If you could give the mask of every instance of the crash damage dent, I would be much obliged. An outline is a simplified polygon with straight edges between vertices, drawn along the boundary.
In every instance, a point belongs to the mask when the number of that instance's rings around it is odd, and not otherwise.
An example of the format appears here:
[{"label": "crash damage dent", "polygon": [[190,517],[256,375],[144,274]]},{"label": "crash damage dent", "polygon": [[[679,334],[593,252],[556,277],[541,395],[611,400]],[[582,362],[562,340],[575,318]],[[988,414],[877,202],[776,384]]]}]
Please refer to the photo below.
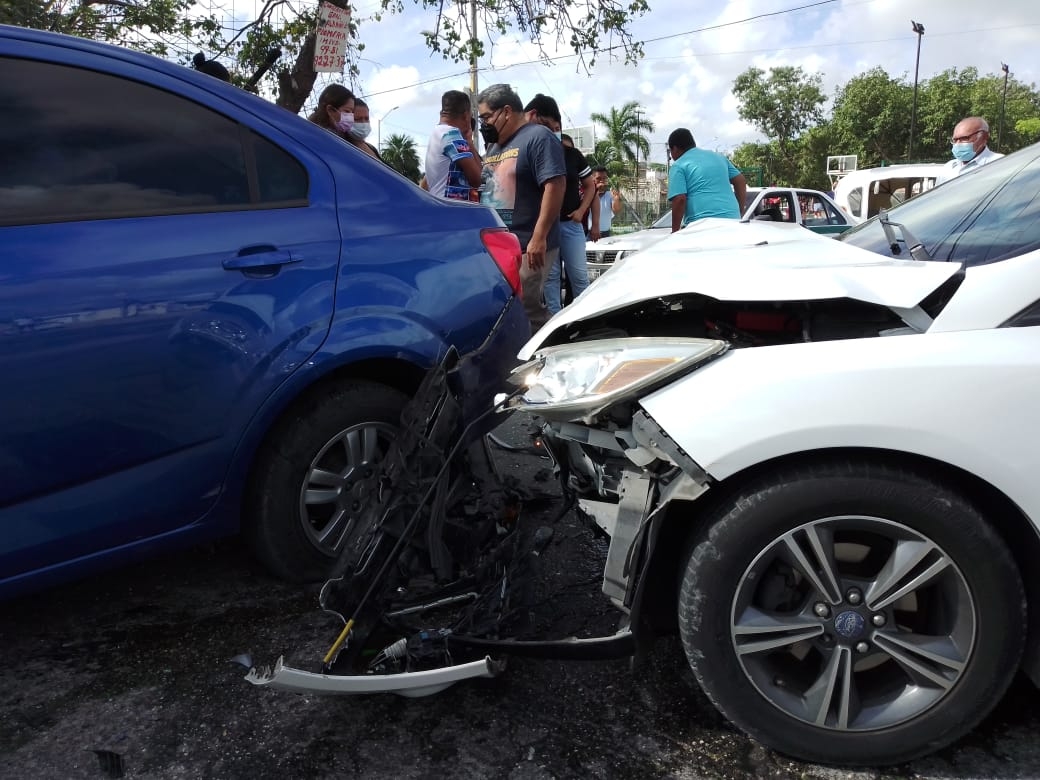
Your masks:
[{"label": "crash damage dent", "polygon": [[[540,556],[553,535],[552,528],[524,529],[518,523],[523,490],[497,474],[481,417],[464,428],[462,411],[479,379],[479,367],[452,355],[430,373],[402,414],[402,428],[380,467],[379,488],[349,537],[329,579],[321,590],[318,606],[341,626],[318,671],[289,668],[281,658],[271,669],[252,668],[246,678],[251,684],[276,690],[325,694],[394,693],[410,697],[434,694],[461,680],[496,676],[505,666],[496,656],[518,656],[577,659],[607,659],[631,656],[637,644],[627,626],[608,636],[554,639],[533,635],[527,616],[539,572]],[[625,444],[637,452],[641,447],[633,436]]]},{"label": "crash damage dent", "polygon": [[652,555],[651,527],[657,517],[675,500],[694,501],[708,490],[712,481],[702,468],[642,409],[632,415],[630,427],[609,432],[573,423],[557,423],[547,427],[548,447],[564,465],[566,488],[576,493],[579,508],[610,537],[602,589],[620,609],[631,608],[638,574]]},{"label": "crash damage dent", "polygon": [[[817,311],[839,321],[848,313],[881,312],[887,314],[888,325],[852,336],[878,335],[879,330],[924,332],[964,277],[959,263],[911,261],[885,257],[794,226],[708,219],[685,229],[622,262],[546,324],[520,351],[521,359],[528,360],[546,346],[596,337],[596,330],[606,324],[630,333],[633,317],[662,301],[671,304],[700,300],[725,310],[795,315],[783,328],[792,330],[795,320],[810,326]],[[851,337],[847,335],[828,336],[826,327],[804,333],[803,340]],[[660,332],[673,336],[698,334],[673,328]]]}]

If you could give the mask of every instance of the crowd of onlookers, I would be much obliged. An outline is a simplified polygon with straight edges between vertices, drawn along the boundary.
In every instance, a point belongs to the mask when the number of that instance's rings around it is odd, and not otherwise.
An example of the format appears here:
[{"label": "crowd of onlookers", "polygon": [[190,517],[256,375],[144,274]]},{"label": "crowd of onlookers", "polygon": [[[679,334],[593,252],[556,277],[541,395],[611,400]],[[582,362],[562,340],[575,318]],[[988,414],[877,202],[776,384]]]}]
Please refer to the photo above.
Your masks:
[{"label": "crowd of onlookers", "polygon": [[[619,191],[610,187],[606,168],[594,168],[563,132],[560,108],[553,97],[538,93],[526,105],[508,84],[494,84],[478,94],[476,118],[469,94],[453,89],[442,94],[439,120],[430,135],[425,160],[425,173],[419,185],[439,198],[480,202],[496,209],[506,226],[518,237],[522,251],[521,277],[525,310],[534,330],[563,307],[563,274],[572,300],[589,285],[585,243],[610,235],[613,220],[623,207]],[[673,233],[693,221],[709,217],[740,219],[748,191],[745,178],[726,156],[697,147],[690,129],[677,127],[668,137],[669,171],[667,196],[671,210],[671,225]],[[368,105],[343,85],[333,84],[323,90],[309,119],[379,160],[379,151],[366,140],[371,131]],[[953,158],[943,173],[944,180],[976,168],[1000,156],[988,149],[989,127],[981,117],[969,117],[958,123],[951,140]],[[473,134],[480,132],[486,150],[481,157]]]}]

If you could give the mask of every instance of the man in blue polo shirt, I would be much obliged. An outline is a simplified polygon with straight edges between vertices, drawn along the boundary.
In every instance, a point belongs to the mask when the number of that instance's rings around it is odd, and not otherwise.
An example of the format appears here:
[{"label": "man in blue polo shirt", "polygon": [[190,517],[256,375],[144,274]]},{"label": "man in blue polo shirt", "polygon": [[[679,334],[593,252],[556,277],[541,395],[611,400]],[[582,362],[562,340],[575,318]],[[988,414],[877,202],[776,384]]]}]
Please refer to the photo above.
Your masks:
[{"label": "man in blue polo shirt", "polygon": [[685,128],[679,128],[671,133],[668,139],[668,149],[672,163],[669,170],[668,198],[671,204],[673,233],[692,221],[708,217],[740,219],[746,195],[746,179],[729,159],[720,154],[697,148],[691,132]]}]

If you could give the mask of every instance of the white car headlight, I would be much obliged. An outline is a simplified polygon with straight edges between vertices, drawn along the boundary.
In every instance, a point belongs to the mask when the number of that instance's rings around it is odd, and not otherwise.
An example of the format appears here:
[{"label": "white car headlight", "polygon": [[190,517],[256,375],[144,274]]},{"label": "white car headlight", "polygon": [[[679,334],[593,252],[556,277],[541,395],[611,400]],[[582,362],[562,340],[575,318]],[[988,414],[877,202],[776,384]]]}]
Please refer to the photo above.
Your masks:
[{"label": "white car headlight", "polygon": [[587,420],[605,408],[648,389],[675,375],[683,373],[726,350],[728,345],[726,341],[692,338],[622,338],[576,343],[546,348],[538,352],[531,361],[513,370],[512,382],[525,388],[508,406],[540,414],[546,417]]}]

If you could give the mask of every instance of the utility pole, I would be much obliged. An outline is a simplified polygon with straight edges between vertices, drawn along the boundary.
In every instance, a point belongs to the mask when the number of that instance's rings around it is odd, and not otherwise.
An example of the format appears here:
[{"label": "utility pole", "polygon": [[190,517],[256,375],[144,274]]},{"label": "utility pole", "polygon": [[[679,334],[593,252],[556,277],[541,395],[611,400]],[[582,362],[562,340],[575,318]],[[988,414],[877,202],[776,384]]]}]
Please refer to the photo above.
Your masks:
[{"label": "utility pole", "polygon": [[471,37],[470,60],[470,87],[475,97],[478,93],[478,67],[476,43],[477,41],[477,0],[471,0],[470,4],[470,31]]},{"label": "utility pole", "polygon": [[1001,63],[1001,67],[1004,74],[1004,79],[1000,118],[998,129],[998,139],[997,143],[998,149],[1003,150],[1002,141],[1002,133],[1004,124],[1005,112],[1006,98],[1009,74],[1009,66],[1005,63]]},{"label": "utility pole", "polygon": [[377,150],[381,150],[381,127],[383,122],[391,113],[399,108],[399,106],[395,106],[390,109],[381,116],[378,121],[377,128]]},{"label": "utility pole", "polygon": [[913,149],[916,118],[918,90],[918,80],[921,42],[925,30],[924,25],[915,21],[911,20],[913,32],[917,34],[917,50],[915,68],[913,99],[910,133],[907,161],[910,162],[913,154]]},{"label": "utility pole", "polygon": [[[469,6],[470,50],[470,86],[471,116],[475,122],[478,115],[477,99],[478,93],[478,61],[476,43],[477,45],[477,0],[470,0]],[[473,143],[476,151],[480,152],[480,142],[481,136],[476,131],[473,135]]]},{"label": "utility pole", "polygon": [[[640,221],[642,217],[639,207],[639,198],[640,194],[638,176],[638,164],[639,144],[636,142],[635,151],[635,157],[634,176],[633,183],[635,191],[635,211]],[[635,110],[636,118],[636,131],[637,137],[639,133],[641,114],[640,107]]]}]

